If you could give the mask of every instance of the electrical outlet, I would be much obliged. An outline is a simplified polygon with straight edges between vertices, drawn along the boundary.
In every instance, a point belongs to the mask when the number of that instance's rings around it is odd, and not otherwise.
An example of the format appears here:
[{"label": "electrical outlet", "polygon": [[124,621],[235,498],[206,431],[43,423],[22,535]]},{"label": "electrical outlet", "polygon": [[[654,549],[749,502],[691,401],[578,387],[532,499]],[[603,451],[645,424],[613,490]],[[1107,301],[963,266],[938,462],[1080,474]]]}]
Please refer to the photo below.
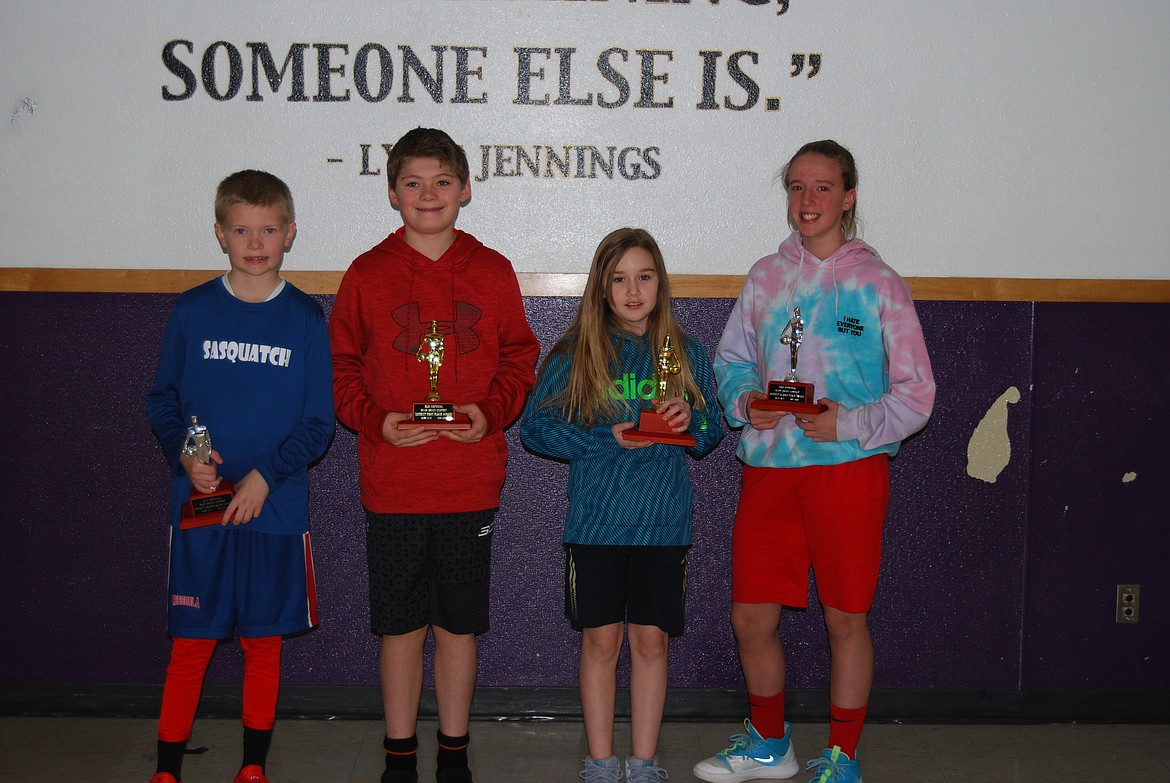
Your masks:
[{"label": "electrical outlet", "polygon": [[1139,622],[1140,595],[1140,585],[1134,584],[1117,585],[1116,600],[1116,622],[1123,624],[1135,624]]}]

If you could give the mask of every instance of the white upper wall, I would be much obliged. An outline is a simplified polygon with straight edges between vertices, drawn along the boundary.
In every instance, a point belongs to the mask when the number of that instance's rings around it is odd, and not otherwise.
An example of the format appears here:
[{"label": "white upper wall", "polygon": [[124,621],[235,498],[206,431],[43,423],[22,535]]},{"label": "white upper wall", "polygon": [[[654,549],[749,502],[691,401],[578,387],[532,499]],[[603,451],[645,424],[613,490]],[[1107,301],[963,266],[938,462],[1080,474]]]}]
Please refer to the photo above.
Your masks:
[{"label": "white upper wall", "polygon": [[[772,184],[775,174],[800,143],[831,136],[852,149],[861,170],[862,236],[905,276],[1168,278],[1170,215],[1170,4],[1162,0],[985,2],[798,0],[399,0],[372,2],[322,0],[304,11],[289,3],[210,0],[191,3],[0,0],[0,266],[123,268],[218,268],[225,264],[212,234],[214,186],[239,168],[265,168],[287,180],[295,194],[300,232],[288,268],[337,271],[399,224],[385,194],[383,146],[416,125],[441,126],[466,147],[476,180],[458,225],[509,256],[520,272],[584,272],[600,237],[620,225],[644,225],[659,239],[672,272],[740,274],[787,236],[782,188]],[[253,82],[253,55],[266,49],[277,66],[303,52],[303,91],[295,88],[292,64],[274,92],[259,65],[259,85]],[[436,100],[415,70],[404,79],[404,50],[411,50],[435,84]],[[569,177],[548,166],[547,149],[564,158],[568,146]],[[231,98],[231,57],[238,52],[241,83]],[[539,177],[518,161],[517,147],[539,164]],[[794,75],[793,54],[805,55],[803,70]],[[612,169],[590,164],[594,147],[600,156]]]}]

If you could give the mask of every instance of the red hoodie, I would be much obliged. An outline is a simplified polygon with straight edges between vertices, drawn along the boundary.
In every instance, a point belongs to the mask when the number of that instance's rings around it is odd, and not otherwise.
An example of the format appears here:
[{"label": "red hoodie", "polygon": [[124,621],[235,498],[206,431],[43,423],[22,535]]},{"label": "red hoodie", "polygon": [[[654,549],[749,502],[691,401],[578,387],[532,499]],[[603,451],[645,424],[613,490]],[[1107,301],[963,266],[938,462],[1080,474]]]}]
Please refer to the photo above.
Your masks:
[{"label": "red hoodie", "polygon": [[[362,505],[374,513],[454,513],[497,508],[508,451],[501,430],[518,416],[532,387],[539,344],[527,322],[515,273],[508,259],[464,232],[456,231],[456,240],[441,258],[434,262],[405,244],[402,228],[353,261],[340,284],[329,324],[333,362],[335,407],[341,422],[358,433]],[[442,438],[410,449],[391,446],[381,435],[387,412],[410,413],[413,403],[423,401],[429,390],[427,365],[416,360],[419,341],[434,320],[445,339],[445,352],[437,389],[445,402],[477,404],[486,418],[487,431],[480,443],[466,444]]]}]

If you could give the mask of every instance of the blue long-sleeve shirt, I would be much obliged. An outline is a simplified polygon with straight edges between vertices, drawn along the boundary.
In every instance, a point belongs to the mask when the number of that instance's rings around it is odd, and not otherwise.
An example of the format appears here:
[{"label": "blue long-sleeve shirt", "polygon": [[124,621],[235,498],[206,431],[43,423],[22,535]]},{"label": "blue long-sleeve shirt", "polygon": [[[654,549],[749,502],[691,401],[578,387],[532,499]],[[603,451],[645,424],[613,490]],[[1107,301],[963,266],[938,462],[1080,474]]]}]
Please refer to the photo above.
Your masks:
[{"label": "blue long-sleeve shirt", "polygon": [[171,523],[178,526],[181,506],[189,499],[191,484],[180,463],[180,453],[193,415],[209,430],[213,447],[225,461],[218,471],[224,479],[237,482],[255,468],[269,485],[269,494],[258,517],[247,524],[250,529],[268,533],[297,534],[308,531],[308,465],[324,454],[334,431],[331,361],[326,323],[318,303],[290,284],[269,302],[247,303],[231,295],[218,278],[180,295],[165,331],[154,383],[145,400],[149,419],[172,469]]},{"label": "blue long-sleeve shirt", "polygon": [[565,389],[571,364],[571,353],[554,350],[548,358],[525,408],[520,427],[522,440],[529,449],[570,463],[569,506],[564,536],[565,543],[599,545],[685,546],[690,544],[694,498],[683,452],[698,458],[713,450],[722,437],[723,427],[714,392],[711,363],[699,341],[685,335],[685,351],[696,382],[708,406],[693,410],[688,432],[696,438],[694,447],[656,444],[640,449],[626,449],[615,440],[611,427],[616,423],[638,420],[639,411],[650,407],[649,400],[656,393],[656,353],[646,336],[637,337],[619,333],[612,336],[619,348],[618,364],[614,371],[614,395],[626,401],[619,415],[589,427],[566,423],[560,412],[544,404]]}]

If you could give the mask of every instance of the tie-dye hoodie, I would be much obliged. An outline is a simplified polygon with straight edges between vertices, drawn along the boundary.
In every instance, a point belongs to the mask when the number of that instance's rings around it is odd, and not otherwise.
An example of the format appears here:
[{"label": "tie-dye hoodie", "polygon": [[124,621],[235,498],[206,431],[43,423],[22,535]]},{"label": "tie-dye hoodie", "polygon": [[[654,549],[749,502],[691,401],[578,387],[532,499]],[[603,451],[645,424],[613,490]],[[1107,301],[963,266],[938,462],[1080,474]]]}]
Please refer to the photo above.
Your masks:
[{"label": "tie-dye hoodie", "polygon": [[770,380],[782,380],[790,370],[791,347],[779,341],[795,307],[799,307],[805,324],[796,373],[802,382],[814,384],[816,399],[827,397],[838,403],[837,442],[817,443],[805,437],[792,416],[784,416],[774,430],[743,429],[736,453],[745,464],[760,467],[792,467],[839,464],[881,453],[895,454],[901,441],[924,426],[934,404],[935,384],[922,332],[907,285],[869,245],[857,239],[848,242],[826,260],[820,260],[804,249],[799,233],[782,242],[777,253],[764,257],[752,267],[720,340],[714,362],[719,400],[732,427],[747,425],[747,393],[753,390],[765,391]]}]

